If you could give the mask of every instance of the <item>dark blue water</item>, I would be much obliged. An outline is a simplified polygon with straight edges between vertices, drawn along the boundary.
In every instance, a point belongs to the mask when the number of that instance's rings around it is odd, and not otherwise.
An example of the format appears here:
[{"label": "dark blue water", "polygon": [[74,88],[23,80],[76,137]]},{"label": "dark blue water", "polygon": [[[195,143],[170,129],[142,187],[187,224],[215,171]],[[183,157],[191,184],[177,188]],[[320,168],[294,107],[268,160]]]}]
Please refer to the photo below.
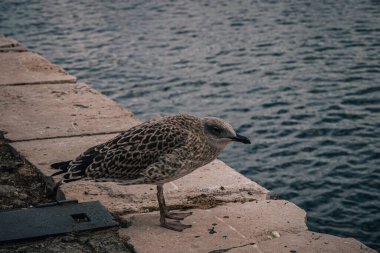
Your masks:
[{"label": "dark blue water", "polygon": [[231,166],[285,199],[293,201],[308,211],[308,225],[312,230],[356,238],[376,249],[380,249],[380,11],[380,1],[371,0],[289,1],[121,1],[71,1],[67,0],[45,1],[19,1],[1,0],[0,5],[0,32],[21,41],[26,47],[33,49],[114,99],[144,120],[164,114],[187,113],[218,116],[231,122],[240,132],[254,140],[251,146],[233,145],[220,157]]}]

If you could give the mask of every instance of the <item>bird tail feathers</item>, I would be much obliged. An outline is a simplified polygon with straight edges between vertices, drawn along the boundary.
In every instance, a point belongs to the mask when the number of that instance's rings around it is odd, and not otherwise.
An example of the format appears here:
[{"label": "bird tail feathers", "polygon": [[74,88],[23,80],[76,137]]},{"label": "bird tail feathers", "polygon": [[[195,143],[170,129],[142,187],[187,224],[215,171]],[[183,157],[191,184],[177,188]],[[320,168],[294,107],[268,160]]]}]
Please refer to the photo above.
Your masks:
[{"label": "bird tail feathers", "polygon": [[67,172],[70,164],[72,161],[70,160],[68,161],[60,162],[51,164],[51,168],[52,168],[56,170],[60,170],[50,176],[54,176],[62,174]]}]

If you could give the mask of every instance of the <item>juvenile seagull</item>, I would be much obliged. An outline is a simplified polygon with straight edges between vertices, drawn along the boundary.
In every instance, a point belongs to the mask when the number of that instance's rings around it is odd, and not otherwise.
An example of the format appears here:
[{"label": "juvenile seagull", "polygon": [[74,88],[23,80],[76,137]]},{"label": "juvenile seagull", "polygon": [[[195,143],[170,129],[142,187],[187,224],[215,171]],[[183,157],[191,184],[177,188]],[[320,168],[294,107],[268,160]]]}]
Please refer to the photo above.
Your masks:
[{"label": "juvenile seagull", "polygon": [[[207,164],[214,160],[230,141],[235,141],[249,144],[250,140],[243,136],[236,134],[231,125],[220,119],[213,117],[199,117],[187,115],[176,115],[153,119],[133,127],[110,140],[89,149],[73,160],[52,164],[53,168],[61,170],[53,175],[65,173],[62,178],[60,184],[87,178],[94,179],[98,181],[109,181],[118,182],[124,185],[143,184],[157,184],[157,196],[160,213],[160,226],[177,231],[181,231],[192,226],[178,222],[192,213],[175,213],[169,212],[166,206],[163,191],[163,185],[186,175],[198,168]],[[165,218],[177,220],[177,222],[169,222]]]}]

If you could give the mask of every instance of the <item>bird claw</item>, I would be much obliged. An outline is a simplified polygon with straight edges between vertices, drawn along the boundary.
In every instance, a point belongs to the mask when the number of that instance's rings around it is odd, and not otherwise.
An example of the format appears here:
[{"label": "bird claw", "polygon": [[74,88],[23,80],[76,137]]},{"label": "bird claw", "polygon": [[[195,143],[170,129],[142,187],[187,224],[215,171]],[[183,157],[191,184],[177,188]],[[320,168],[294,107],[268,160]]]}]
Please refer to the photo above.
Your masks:
[{"label": "bird claw", "polygon": [[177,220],[182,220],[191,215],[192,215],[192,212],[185,212],[181,213],[175,212],[170,212],[165,215],[166,218]]},{"label": "bird claw", "polygon": [[179,232],[181,232],[185,229],[190,228],[193,226],[191,225],[183,224],[178,221],[176,222],[167,222],[166,219],[164,223],[161,223],[161,226],[165,228]]}]

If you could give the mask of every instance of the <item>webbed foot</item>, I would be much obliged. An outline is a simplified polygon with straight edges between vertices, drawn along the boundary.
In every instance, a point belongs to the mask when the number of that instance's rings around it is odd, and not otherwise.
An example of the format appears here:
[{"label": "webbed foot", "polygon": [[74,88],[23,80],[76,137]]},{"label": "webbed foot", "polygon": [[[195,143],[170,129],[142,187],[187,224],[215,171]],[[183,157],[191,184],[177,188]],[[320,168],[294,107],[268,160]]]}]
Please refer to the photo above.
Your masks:
[{"label": "webbed foot", "polygon": [[185,229],[190,228],[193,226],[191,225],[183,224],[178,221],[174,222],[167,222],[165,219],[165,222],[161,223],[161,226],[168,229],[176,231],[181,232]]},{"label": "webbed foot", "polygon": [[166,214],[165,213],[165,217],[171,219],[178,220],[182,220],[191,215],[192,215],[192,212],[170,212]]}]

